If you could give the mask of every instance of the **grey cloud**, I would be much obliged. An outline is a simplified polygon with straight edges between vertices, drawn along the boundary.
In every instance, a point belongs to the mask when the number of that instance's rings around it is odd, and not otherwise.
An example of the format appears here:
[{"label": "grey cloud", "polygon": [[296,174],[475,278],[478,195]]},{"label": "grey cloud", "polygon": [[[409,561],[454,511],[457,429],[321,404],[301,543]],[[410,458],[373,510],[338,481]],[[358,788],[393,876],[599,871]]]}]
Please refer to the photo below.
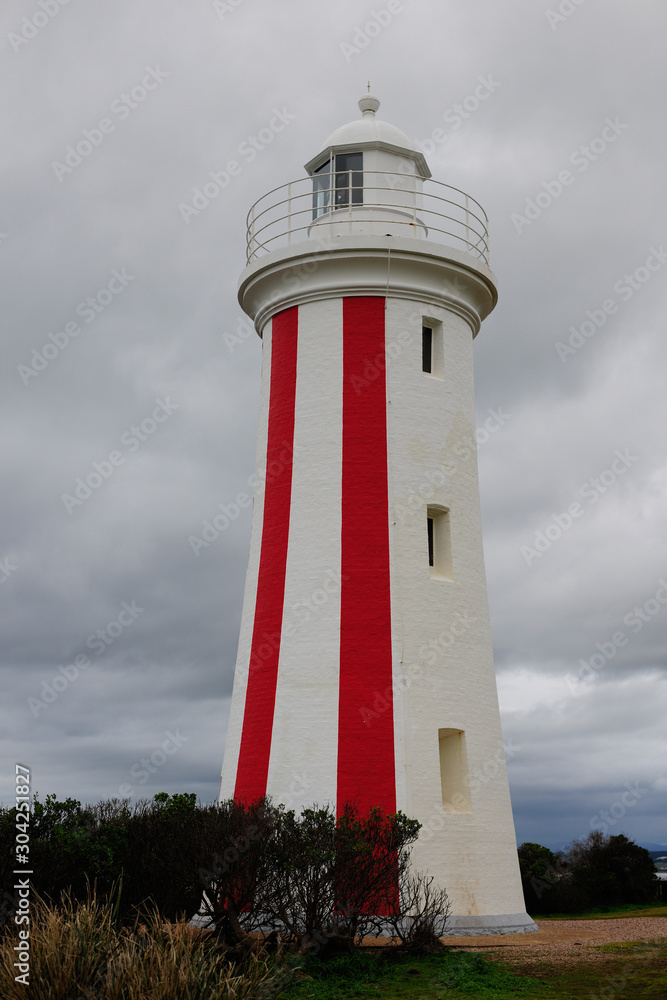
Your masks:
[{"label": "grey cloud", "polygon": [[[336,125],[357,116],[356,102],[368,79],[382,100],[381,115],[421,140],[443,125],[443,115],[490,73],[501,85],[427,157],[435,177],[471,192],[490,213],[492,262],[500,281],[500,301],[474,344],[479,425],[490,407],[502,407],[512,418],[479,449],[489,593],[500,676],[563,679],[617,630],[633,607],[648,600],[665,572],[664,345],[665,280],[660,270],[625,302],[613,286],[667,239],[664,187],[664,8],[646,0],[639,13],[619,2],[585,4],[552,31],[541,3],[404,4],[404,11],[347,62],[341,48],[372,15],[350,1],[335,5],[247,0],[222,15],[206,0],[189,8],[161,0],[108,7],[71,2],[15,52],[9,39],[34,8],[9,0],[0,16],[2,109],[9,124],[0,236],[4,281],[1,455],[6,482],[0,552],[18,567],[0,586],[2,679],[9,698],[4,713],[2,797],[9,802],[13,758],[33,765],[40,791],[93,799],[115,794],[130,766],[172,726],[190,734],[190,741],[147,781],[145,791],[193,789],[209,800],[217,793],[249,541],[248,511],[196,558],[187,538],[243,489],[254,467],[260,366],[260,343],[249,338],[231,352],[223,337],[237,325],[236,281],[244,263],[244,214],[258,196],[296,176]],[[667,617],[659,614],[618,651],[586,693],[558,713],[549,704],[504,713],[505,733],[530,747],[509,764],[520,838],[554,843],[585,833],[588,820],[614,793],[614,767],[622,760],[628,782],[645,774],[645,761],[665,749],[660,725]],[[34,719],[25,701],[133,597],[147,610],[49,710]],[[641,459],[529,567],[520,553],[624,447]],[[167,394],[179,407],[70,515],[61,499]],[[242,166],[225,189],[186,225],[178,206],[233,159]],[[612,296],[620,308],[563,364],[554,346]],[[510,219],[567,167],[575,178],[520,234]],[[59,182],[52,165],[106,116],[115,128]],[[123,267],[136,278],[88,324],[75,310]],[[78,319],[82,330],[25,385],[18,371],[68,323]],[[569,158],[616,116],[629,125],[583,172]],[[645,796],[628,815],[629,829],[641,838],[661,841],[656,797]],[[269,122],[275,108],[287,108],[296,118],[251,160],[239,148]],[[156,65],[169,75],[125,116],[111,108]]]}]

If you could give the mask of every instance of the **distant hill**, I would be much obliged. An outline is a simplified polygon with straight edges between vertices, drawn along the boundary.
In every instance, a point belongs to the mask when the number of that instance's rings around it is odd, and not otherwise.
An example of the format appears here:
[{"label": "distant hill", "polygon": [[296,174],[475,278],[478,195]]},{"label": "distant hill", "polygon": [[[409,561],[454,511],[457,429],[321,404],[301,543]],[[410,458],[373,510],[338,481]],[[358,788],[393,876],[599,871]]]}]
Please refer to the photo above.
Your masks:
[{"label": "distant hill", "polygon": [[[642,842],[637,845],[649,851],[652,857],[662,855],[667,855],[667,844],[662,845],[655,843]],[[571,842],[569,841],[566,843],[561,843],[559,844],[549,843],[542,846],[546,846],[555,853],[559,853],[561,851],[565,851]]]}]

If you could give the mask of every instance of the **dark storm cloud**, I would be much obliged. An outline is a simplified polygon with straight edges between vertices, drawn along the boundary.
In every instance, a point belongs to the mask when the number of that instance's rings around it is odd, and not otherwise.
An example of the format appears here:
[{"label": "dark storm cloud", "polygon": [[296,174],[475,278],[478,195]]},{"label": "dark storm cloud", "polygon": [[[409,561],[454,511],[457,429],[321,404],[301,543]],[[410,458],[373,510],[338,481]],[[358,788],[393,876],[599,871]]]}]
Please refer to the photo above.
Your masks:
[{"label": "dark storm cloud", "polygon": [[[395,3],[378,31],[367,29],[380,5],[242,2],[120,2],[106,8],[72,0],[44,21],[38,6],[11,0],[1,14],[1,103],[8,126],[0,232],[4,282],[1,452],[6,485],[0,531],[3,690],[3,797],[9,799],[14,758],[32,764],[38,789],[90,799],[114,795],[129,781],[135,795],[190,789],[211,800],[217,790],[237,639],[249,538],[249,510],[195,555],[191,539],[245,488],[254,467],[261,351],[257,339],[245,335],[235,287],[244,263],[244,213],[260,195],[296,176],[334,128],[357,115],[356,101],[369,80],[382,101],[381,115],[424,144],[434,177],[470,191],[490,213],[492,262],[500,281],[500,302],[475,343],[479,427],[491,408],[510,414],[497,431],[480,439],[480,468],[488,578],[506,731],[525,747],[509,764],[520,838],[555,842],[586,833],[591,817],[615,802],[617,777],[652,787],[627,813],[632,832],[659,841],[660,776],[648,765],[665,749],[661,730],[667,615],[651,606],[639,630],[623,620],[653,599],[665,574],[664,344],[665,266],[645,276],[646,259],[667,240],[664,196],[664,8],[649,0],[634,5],[588,0],[562,21],[547,14],[558,5],[544,2]],[[80,654],[92,661],[36,718],[27,704]],[[98,658],[85,643],[134,600],[143,610]],[[178,729],[189,738],[141,783],[128,772]],[[110,464],[113,471],[76,504],[77,481]],[[606,487],[618,451],[637,457]],[[194,199],[214,175],[221,189],[204,204]],[[628,636],[611,657],[601,653],[621,630]],[[581,665],[603,656],[591,679]],[[530,559],[540,532],[550,544]],[[578,502],[582,511],[567,525],[567,510]],[[264,145],[256,137],[278,125]]]}]

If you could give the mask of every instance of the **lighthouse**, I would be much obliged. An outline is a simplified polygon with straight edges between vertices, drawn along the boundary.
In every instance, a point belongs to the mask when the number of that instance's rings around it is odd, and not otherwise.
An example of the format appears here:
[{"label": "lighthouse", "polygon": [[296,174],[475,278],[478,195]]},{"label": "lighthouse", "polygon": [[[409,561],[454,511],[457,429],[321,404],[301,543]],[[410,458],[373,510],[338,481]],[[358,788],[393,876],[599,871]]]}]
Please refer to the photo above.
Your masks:
[{"label": "lighthouse", "polygon": [[240,279],[239,300],[262,339],[262,374],[252,531],[234,685],[221,783],[221,797],[250,802],[264,795],[291,808],[355,802],[363,813],[376,806],[389,814],[399,810],[423,824],[411,860],[448,891],[452,905],[451,933],[474,934],[533,931],[522,893],[497,699],[482,544],[473,389],[473,340],[497,300],[496,278],[489,267],[487,218],[474,197],[433,179],[423,155],[400,129],[375,117],[380,103],[370,92],[359,101],[361,117],[335,130],[305,167],[306,174],[260,197],[248,214],[247,265]]}]

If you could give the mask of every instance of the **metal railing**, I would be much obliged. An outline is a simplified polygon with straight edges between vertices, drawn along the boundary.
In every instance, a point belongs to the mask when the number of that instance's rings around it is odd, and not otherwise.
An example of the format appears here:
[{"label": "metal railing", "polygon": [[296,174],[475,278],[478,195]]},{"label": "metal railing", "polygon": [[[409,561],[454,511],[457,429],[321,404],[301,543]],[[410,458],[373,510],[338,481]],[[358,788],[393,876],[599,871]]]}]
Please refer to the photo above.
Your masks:
[{"label": "metal railing", "polygon": [[466,192],[444,183],[411,175],[381,171],[364,171],[361,195],[357,177],[345,176],[356,172],[337,171],[330,175],[329,187],[321,185],[321,177],[315,190],[312,177],[306,177],[278,186],[260,198],[251,208],[247,217],[247,259],[249,263],[264,253],[316,236],[319,232],[359,234],[361,226],[368,233],[387,224],[397,228],[401,235],[433,240],[462,250],[489,264],[488,218],[482,206]]}]

